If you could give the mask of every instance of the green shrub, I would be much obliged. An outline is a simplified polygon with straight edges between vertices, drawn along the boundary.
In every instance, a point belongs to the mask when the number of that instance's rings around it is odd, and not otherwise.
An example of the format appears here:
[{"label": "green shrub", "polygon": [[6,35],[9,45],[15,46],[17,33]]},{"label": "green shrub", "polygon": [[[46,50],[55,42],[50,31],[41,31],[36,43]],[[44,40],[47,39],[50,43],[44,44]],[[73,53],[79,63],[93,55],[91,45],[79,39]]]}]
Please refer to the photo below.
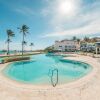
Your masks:
[{"label": "green shrub", "polygon": [[10,57],[8,58],[4,58],[2,61],[2,63],[6,63],[16,61],[29,60],[30,60],[30,57]]}]

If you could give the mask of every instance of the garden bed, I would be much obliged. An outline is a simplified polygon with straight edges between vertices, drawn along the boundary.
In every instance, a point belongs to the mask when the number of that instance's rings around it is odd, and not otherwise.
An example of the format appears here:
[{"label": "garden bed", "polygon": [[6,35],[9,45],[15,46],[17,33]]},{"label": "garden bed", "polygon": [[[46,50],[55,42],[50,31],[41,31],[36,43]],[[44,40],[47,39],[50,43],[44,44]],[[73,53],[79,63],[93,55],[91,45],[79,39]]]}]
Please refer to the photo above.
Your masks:
[{"label": "garden bed", "polygon": [[19,61],[26,60],[30,60],[30,57],[29,56],[25,57],[26,56],[22,57],[23,56],[19,57],[9,57],[2,59],[2,63],[6,63],[10,62]]}]

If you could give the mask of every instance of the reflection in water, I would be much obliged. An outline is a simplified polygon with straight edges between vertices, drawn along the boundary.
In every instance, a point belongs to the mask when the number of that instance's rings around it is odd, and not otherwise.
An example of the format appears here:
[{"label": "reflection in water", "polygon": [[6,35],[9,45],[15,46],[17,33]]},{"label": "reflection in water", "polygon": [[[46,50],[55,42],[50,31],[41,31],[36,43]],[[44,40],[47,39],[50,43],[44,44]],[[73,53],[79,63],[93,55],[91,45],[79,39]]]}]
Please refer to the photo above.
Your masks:
[{"label": "reflection in water", "polygon": [[17,65],[29,64],[34,62],[36,61],[24,61],[20,62],[14,63],[15,67]]},{"label": "reflection in water", "polygon": [[25,77],[25,73],[24,64],[27,64],[27,62],[22,62],[23,73],[23,77],[24,81],[26,78]]},{"label": "reflection in water", "polygon": [[64,57],[60,56],[51,56],[47,55],[47,57],[51,58],[56,62],[54,63],[59,63],[59,61],[62,60],[60,59]]}]

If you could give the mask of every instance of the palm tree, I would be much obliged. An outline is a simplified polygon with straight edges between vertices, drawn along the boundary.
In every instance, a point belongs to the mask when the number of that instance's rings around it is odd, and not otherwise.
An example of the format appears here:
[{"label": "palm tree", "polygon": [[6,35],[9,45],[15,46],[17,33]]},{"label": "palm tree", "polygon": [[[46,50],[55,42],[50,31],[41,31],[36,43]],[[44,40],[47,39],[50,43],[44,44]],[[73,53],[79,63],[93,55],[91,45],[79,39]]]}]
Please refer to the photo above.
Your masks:
[{"label": "palm tree", "polygon": [[76,36],[73,36],[72,40],[75,40],[73,41],[77,40]]},{"label": "palm tree", "polygon": [[8,35],[7,42],[8,43],[7,50],[7,55],[9,55],[9,45],[11,41],[11,39],[10,38],[15,36],[14,32],[12,30],[8,29],[7,32],[7,37]]},{"label": "palm tree", "polygon": [[22,58],[23,56],[24,47],[25,43],[24,44],[25,40],[24,39],[27,34],[28,33],[30,32],[28,32],[29,28],[27,25],[22,25],[21,28],[17,28],[21,31],[19,32],[22,33],[22,38],[23,36],[22,41]]},{"label": "palm tree", "polygon": [[34,43],[30,43],[31,50],[32,52],[32,48],[34,45]]},{"label": "palm tree", "polygon": [[80,41],[82,40],[78,39],[77,40],[78,44],[80,44]]}]

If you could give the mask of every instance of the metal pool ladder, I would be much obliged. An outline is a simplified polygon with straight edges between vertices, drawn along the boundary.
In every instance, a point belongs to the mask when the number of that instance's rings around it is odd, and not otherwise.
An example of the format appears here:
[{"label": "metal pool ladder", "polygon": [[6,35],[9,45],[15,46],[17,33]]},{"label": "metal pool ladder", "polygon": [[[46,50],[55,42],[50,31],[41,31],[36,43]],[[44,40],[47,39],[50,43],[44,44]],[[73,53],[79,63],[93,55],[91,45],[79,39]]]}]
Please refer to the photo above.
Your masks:
[{"label": "metal pool ladder", "polygon": [[[52,70],[51,77],[51,83],[54,88],[58,83],[58,69],[56,68]],[[54,73],[56,70],[56,82],[54,83],[53,79]]]}]

